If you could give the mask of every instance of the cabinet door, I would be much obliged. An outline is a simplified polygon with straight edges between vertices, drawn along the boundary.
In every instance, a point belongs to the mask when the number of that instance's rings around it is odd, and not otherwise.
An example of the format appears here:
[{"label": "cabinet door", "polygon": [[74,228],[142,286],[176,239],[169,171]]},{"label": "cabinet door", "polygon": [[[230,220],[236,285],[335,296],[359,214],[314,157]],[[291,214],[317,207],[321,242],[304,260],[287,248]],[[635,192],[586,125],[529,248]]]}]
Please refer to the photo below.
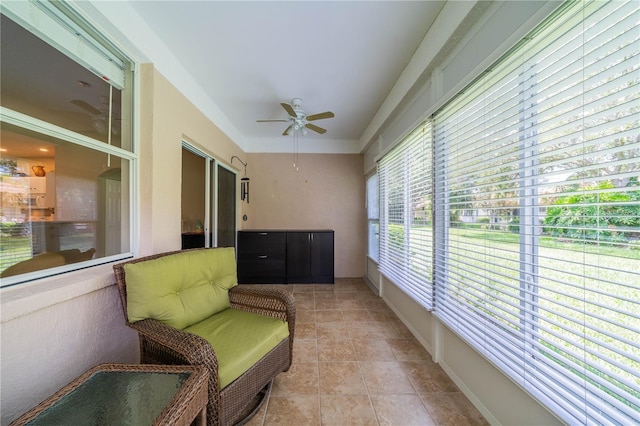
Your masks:
[{"label": "cabinet door", "polygon": [[334,234],[331,232],[315,232],[311,234],[311,257],[310,274],[313,278],[315,282],[325,283],[329,282],[333,283],[334,275]]},{"label": "cabinet door", "polygon": [[31,194],[44,194],[46,191],[46,177],[29,177],[29,189]]},{"label": "cabinet door", "polygon": [[301,283],[310,282],[311,276],[311,234],[308,232],[295,232],[289,231],[287,234],[287,279],[289,283]]}]

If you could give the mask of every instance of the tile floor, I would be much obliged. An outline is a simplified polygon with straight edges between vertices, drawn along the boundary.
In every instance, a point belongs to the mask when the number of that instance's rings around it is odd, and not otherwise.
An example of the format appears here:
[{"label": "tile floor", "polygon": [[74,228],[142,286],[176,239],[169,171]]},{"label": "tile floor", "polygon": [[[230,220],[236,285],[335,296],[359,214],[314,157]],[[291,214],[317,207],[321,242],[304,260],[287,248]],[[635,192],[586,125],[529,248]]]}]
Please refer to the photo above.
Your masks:
[{"label": "tile floor", "polygon": [[362,279],[337,279],[334,285],[305,284],[285,286],[295,294],[297,308],[293,362],[289,371],[278,376],[273,383],[269,397],[260,410],[246,425],[252,426],[267,425],[402,425],[487,425],[487,422],[413,336],[381,299],[374,294]]}]

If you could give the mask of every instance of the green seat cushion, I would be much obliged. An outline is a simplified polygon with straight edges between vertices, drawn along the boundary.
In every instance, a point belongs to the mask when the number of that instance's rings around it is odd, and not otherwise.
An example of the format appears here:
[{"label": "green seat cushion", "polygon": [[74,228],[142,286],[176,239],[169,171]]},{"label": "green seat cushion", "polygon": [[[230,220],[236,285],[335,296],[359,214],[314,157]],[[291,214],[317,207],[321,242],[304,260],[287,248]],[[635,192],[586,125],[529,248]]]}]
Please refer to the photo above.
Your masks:
[{"label": "green seat cushion", "polygon": [[188,251],[138,263],[129,263],[124,266],[127,286],[127,312],[129,321],[133,322],[149,318],[157,320],[179,329],[183,329],[230,307],[228,290],[237,284],[235,253],[234,248],[216,248],[202,250]]},{"label": "green seat cushion", "polygon": [[274,318],[234,309],[228,309],[185,329],[185,331],[195,334],[205,339],[212,345],[218,359],[219,369],[219,385],[221,390],[231,383],[251,367],[289,335],[287,322]]}]

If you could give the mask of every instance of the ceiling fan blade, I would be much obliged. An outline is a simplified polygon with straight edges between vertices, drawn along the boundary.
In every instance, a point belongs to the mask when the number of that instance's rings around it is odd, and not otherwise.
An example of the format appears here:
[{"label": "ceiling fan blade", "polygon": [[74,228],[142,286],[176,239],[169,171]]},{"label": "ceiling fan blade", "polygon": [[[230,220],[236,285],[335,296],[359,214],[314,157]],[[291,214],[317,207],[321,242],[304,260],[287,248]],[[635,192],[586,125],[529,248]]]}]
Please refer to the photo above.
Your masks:
[{"label": "ceiling fan blade", "polygon": [[290,130],[292,129],[293,125],[290,126],[284,131],[282,135],[287,136]]},{"label": "ceiling fan blade", "polygon": [[291,117],[297,117],[297,113],[295,111],[292,106],[286,103],[280,103],[281,105],[287,112]]},{"label": "ceiling fan blade", "polygon": [[335,116],[333,112],[329,111],[321,113],[320,113],[307,116],[306,118],[308,121],[312,121],[322,119],[332,118]]},{"label": "ceiling fan blade", "polygon": [[289,122],[289,120],[279,119],[266,119],[262,120],[256,120],[256,122]]},{"label": "ceiling fan blade", "polygon": [[320,127],[310,123],[306,123],[308,124],[305,124],[305,127],[318,133],[323,134],[326,132],[326,129],[324,129]]},{"label": "ceiling fan blade", "polygon": [[96,115],[100,115],[101,111],[92,106],[86,102],[82,100],[75,99],[70,101],[73,104],[87,111],[92,114]]}]

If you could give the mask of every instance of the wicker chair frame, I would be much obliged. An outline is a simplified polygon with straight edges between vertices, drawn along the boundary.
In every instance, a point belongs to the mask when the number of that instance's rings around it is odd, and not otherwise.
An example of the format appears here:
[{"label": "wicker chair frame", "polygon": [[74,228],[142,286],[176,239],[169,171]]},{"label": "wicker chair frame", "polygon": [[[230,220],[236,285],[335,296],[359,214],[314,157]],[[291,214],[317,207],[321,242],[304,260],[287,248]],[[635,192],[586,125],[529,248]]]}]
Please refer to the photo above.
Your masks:
[{"label": "wicker chair frame", "polygon": [[[223,389],[219,389],[218,370],[218,361],[212,346],[203,338],[152,319],[130,322],[127,313],[127,300],[126,279],[124,265],[147,261],[187,251],[183,250],[156,254],[127,261],[113,266],[126,324],[138,332],[140,344],[140,362],[144,364],[191,365],[202,365],[207,369],[210,375],[208,387],[207,424],[211,426],[222,426],[242,424],[256,412],[251,407],[262,390],[269,386],[275,376],[290,368],[292,360],[296,309],[293,295],[283,289],[270,288],[234,287],[229,291],[231,308],[264,315],[287,321],[289,329],[289,338],[285,339],[242,375]],[[197,250],[216,250],[214,249],[193,249]]]}]

